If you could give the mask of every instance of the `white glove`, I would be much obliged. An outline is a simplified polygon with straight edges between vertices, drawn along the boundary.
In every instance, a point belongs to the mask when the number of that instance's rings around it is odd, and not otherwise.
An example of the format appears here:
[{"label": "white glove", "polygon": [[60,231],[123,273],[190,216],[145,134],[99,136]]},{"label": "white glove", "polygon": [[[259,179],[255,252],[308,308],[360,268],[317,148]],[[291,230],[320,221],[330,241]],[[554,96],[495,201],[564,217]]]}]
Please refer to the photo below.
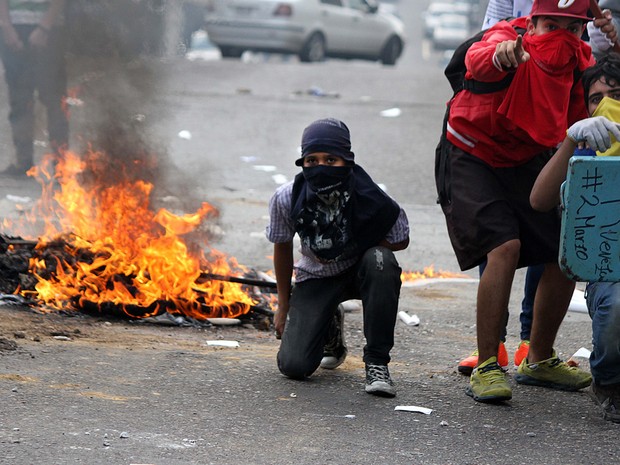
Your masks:
[{"label": "white glove", "polygon": [[575,142],[587,141],[590,148],[596,151],[604,152],[611,147],[611,133],[620,142],[620,124],[613,122],[602,116],[598,116],[585,119],[575,123],[567,130],[567,136]]},{"label": "white glove", "polygon": [[587,26],[588,34],[590,40],[590,44],[592,48],[595,52],[604,52],[608,50],[613,46],[613,42],[610,41],[604,33],[591,22],[588,22]]}]

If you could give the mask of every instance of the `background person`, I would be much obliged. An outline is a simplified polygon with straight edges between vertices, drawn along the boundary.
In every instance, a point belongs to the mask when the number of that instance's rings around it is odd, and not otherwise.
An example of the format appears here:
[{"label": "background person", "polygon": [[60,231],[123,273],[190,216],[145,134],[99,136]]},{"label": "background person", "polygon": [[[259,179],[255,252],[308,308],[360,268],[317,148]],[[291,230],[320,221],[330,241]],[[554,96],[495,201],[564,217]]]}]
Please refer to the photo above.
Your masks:
[{"label": "background person", "polygon": [[533,0],[489,0],[483,22],[482,29],[487,29],[501,20],[511,17],[517,18],[518,17],[528,16],[531,11]]},{"label": "background person", "polygon": [[0,54],[4,67],[9,96],[9,117],[16,154],[16,162],[4,170],[3,174],[14,176],[22,176],[34,165],[34,154],[35,90],[47,111],[47,125],[51,151],[57,154],[59,149],[67,146],[69,130],[67,116],[63,108],[63,100],[66,94],[65,42],[63,30],[60,26],[65,0],[41,0],[37,1],[19,0],[0,0]]}]

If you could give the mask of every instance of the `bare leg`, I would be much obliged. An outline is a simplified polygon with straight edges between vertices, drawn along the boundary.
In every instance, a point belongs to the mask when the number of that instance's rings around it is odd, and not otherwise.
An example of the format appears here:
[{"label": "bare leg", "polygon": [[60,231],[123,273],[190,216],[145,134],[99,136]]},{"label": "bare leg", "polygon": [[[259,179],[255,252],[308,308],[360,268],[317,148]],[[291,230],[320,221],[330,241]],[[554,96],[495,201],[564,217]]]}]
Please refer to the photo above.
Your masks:
[{"label": "bare leg", "polygon": [[477,336],[479,355],[479,364],[484,362],[493,356],[497,356],[497,352],[501,333],[506,321],[506,314],[510,297],[510,293],[518,260],[520,248],[520,240],[511,240],[492,250],[487,256],[487,264],[485,270],[480,279],[477,298]]},{"label": "bare leg", "polygon": [[534,304],[534,318],[531,336],[531,343],[528,358],[529,363],[545,360],[552,356],[553,345],[559,328],[567,311],[575,285],[574,281],[567,278],[562,272],[557,263],[547,263],[538,287]]}]

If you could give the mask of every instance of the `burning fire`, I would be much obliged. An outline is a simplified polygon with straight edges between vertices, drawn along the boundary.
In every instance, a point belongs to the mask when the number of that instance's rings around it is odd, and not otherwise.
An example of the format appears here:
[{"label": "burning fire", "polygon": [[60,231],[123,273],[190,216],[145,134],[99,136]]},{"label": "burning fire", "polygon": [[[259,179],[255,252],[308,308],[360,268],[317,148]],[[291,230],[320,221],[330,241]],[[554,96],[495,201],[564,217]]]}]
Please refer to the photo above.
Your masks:
[{"label": "burning fire", "polygon": [[401,275],[401,279],[403,282],[410,281],[414,281],[422,279],[435,278],[468,278],[466,274],[450,272],[442,271],[435,271],[433,265],[429,266],[424,268],[422,272],[416,271],[403,271]]},{"label": "burning fire", "polygon": [[[240,284],[209,279],[208,274],[233,275],[244,270],[235,260],[211,248],[206,252],[198,245],[188,245],[188,237],[198,234],[200,225],[217,216],[217,210],[205,201],[195,213],[178,215],[164,209],[154,212],[151,208],[152,183],[134,178],[133,172],[144,168],[114,161],[103,152],[90,150],[83,157],[67,150],[58,161],[49,156],[29,173],[41,183],[43,190],[41,198],[22,223],[4,221],[4,231],[19,232],[24,237],[35,237],[37,244],[29,264],[29,271],[36,279],[35,291],[20,290],[19,294],[33,299],[53,309],[73,310],[93,306],[114,305],[132,317],[146,317],[166,311],[202,320],[209,317],[234,317],[246,313],[255,302],[242,288]],[[43,230],[34,236],[30,233],[36,230]]]}]

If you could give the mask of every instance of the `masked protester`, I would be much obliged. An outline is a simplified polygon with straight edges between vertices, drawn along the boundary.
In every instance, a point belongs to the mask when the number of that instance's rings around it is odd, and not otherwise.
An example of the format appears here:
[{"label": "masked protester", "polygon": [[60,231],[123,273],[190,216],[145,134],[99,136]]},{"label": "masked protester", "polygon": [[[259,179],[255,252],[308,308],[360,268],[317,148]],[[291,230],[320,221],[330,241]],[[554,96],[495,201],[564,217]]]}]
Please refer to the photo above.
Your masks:
[{"label": "masked protester", "polygon": [[[394,334],[401,283],[401,270],[393,252],[405,249],[409,242],[409,227],[405,211],[373,181],[363,168],[355,163],[348,126],[340,120],[328,118],[315,121],[304,130],[301,143],[302,155],[295,163],[303,168],[294,181],[279,188],[270,200],[270,222],[267,228],[267,238],[274,243],[274,263],[278,294],[278,308],[274,321],[277,336],[282,338],[277,358],[278,367],[283,374],[294,379],[306,379],[319,368],[334,369],[344,363],[347,353],[343,330],[344,310],[340,303],[350,299],[362,299],[365,345],[363,354],[366,370],[366,393],[394,398],[396,391],[388,369]],[[294,264],[293,238],[297,233],[301,243],[301,258]],[[293,270],[295,274],[295,283],[292,287]]]},{"label": "masked protester", "polygon": [[[588,111],[592,117],[574,123],[568,130],[565,139],[555,155],[540,173],[531,191],[530,201],[534,209],[544,212],[558,207],[560,196],[560,187],[566,178],[569,161],[572,156],[620,156],[620,61],[620,54],[610,53],[599,60],[595,65],[584,72],[583,84],[587,99]],[[586,289],[586,301],[589,313],[592,319],[592,334],[593,350],[590,357],[590,367],[593,378],[590,395],[599,407],[605,420],[620,423],[620,282],[615,281],[607,282],[588,282]]]},{"label": "masked protester", "polygon": [[[528,354],[533,316],[533,307],[538,283],[544,269],[544,265],[533,265],[527,267],[524,286],[524,294],[521,303],[521,310],[519,318],[521,326],[520,331],[520,341],[514,353],[514,364],[517,368]],[[599,6],[604,9],[602,18],[597,18],[587,24],[589,43],[595,56],[600,57],[609,51],[617,38],[617,29],[614,25],[620,13],[620,0],[599,0]],[[483,22],[482,28],[486,29],[504,19],[511,17],[515,18],[529,15],[533,5],[533,0],[489,0]],[[477,348],[473,353],[459,362],[458,371],[469,376],[473,370],[478,364],[479,358]],[[502,368],[506,369],[509,364],[509,357],[505,345],[507,333],[505,326],[502,331],[498,353],[498,362]],[[484,271],[485,261],[480,267],[480,274]]]},{"label": "masked protester", "polygon": [[[572,297],[575,284],[563,275],[557,263],[560,233],[560,219],[556,212],[536,213],[529,204],[529,193],[538,174],[566,134],[566,128],[587,115],[580,78],[584,70],[594,63],[590,47],[580,39],[588,21],[589,0],[560,1],[552,0],[534,0],[530,16],[499,22],[487,30],[481,41],[473,44],[466,54],[466,79],[488,82],[498,82],[512,75],[511,85],[498,91],[481,94],[465,90],[452,97],[447,124],[447,142],[437,151],[436,182],[441,206],[446,218],[450,239],[462,271],[487,263],[478,288],[476,318],[478,359],[465,392],[479,402],[498,402],[512,399],[512,390],[498,361],[498,350],[516,268],[544,264],[534,304],[534,319],[531,331],[529,352],[519,365],[515,379],[519,383],[566,390],[578,390],[591,385],[590,374],[562,362],[553,348],[555,337]],[[526,30],[522,36],[517,34],[515,27]]]}]

